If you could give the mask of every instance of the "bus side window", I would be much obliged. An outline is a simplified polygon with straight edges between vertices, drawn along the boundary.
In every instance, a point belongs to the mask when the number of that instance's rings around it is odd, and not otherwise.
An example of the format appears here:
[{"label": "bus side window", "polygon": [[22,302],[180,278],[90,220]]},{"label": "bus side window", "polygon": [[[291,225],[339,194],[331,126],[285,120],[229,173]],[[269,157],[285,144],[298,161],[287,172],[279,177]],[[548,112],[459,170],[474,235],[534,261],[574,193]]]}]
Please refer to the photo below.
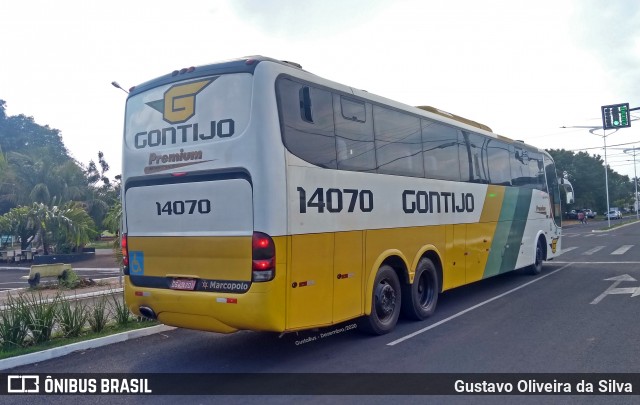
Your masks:
[{"label": "bus side window", "polygon": [[[425,176],[429,178],[459,181],[461,180],[460,166],[461,157],[467,159],[466,150],[462,150],[463,155],[460,155],[459,138],[458,130],[452,127],[434,122],[436,121],[421,119],[422,131],[423,154],[425,169]],[[468,163],[465,167],[468,173]]]},{"label": "bus side window", "polygon": [[276,85],[281,128],[284,145],[291,153],[308,162],[326,168],[337,168],[336,149],[332,94],[325,90],[305,85],[287,78],[280,78]]},{"label": "bus side window", "polygon": [[485,137],[465,131],[464,135],[468,150],[468,157],[470,161],[471,170],[470,171],[471,177],[470,181],[475,183],[488,184],[487,161],[487,149]]},{"label": "bus side window", "polygon": [[424,166],[422,154],[422,145],[420,121],[417,117],[391,109],[376,106],[373,107],[376,156],[378,166],[377,173],[418,177],[424,177]]},{"label": "bus side window", "polygon": [[[487,158],[490,184],[503,185],[508,186],[512,185],[512,177],[510,165],[510,150],[509,145],[501,141],[493,139],[489,139],[486,143],[487,147]],[[527,176],[528,174],[528,167],[527,169]]]},{"label": "bus side window", "polygon": [[372,105],[358,100],[349,99],[342,95],[334,94],[334,114],[336,137],[336,147],[338,155],[337,168],[343,170],[371,172],[375,172],[376,164],[372,114]]}]

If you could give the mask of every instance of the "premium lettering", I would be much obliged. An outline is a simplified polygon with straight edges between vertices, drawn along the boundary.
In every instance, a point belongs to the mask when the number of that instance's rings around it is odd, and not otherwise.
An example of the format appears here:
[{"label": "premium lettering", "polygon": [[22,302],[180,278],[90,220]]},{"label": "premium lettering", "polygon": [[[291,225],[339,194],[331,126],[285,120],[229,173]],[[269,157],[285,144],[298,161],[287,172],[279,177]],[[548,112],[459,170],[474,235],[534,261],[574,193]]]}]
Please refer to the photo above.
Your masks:
[{"label": "premium lettering", "polygon": [[190,161],[197,160],[202,160],[203,156],[203,152],[199,150],[197,151],[190,151],[186,152],[181,148],[179,153],[161,154],[151,153],[149,156],[148,165],[155,165],[174,162]]}]

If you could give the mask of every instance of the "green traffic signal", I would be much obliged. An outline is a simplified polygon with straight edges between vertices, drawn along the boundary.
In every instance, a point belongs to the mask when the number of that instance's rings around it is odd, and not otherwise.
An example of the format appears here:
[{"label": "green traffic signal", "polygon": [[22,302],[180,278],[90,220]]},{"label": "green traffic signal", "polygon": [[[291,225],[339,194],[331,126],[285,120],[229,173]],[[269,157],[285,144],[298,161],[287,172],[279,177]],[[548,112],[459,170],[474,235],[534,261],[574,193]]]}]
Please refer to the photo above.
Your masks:
[{"label": "green traffic signal", "polygon": [[613,129],[626,127],[630,127],[629,104],[625,103],[623,104],[619,104],[604,106],[601,107],[602,112],[603,124],[603,129]]}]

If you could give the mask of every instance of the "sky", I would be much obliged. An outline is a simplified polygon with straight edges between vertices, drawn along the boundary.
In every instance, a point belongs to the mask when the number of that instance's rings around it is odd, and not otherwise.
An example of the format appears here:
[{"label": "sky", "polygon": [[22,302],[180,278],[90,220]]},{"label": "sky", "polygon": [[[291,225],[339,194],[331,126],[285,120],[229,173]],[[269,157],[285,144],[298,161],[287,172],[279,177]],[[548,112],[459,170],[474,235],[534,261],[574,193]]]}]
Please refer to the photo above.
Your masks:
[{"label": "sky", "polygon": [[[85,165],[102,151],[111,166],[110,177],[120,173],[122,139],[126,94],[110,84],[115,80],[125,89],[177,69],[252,55],[261,55],[300,63],[305,70],[334,81],[412,105],[429,105],[488,125],[496,133],[546,149],[582,150],[604,156],[603,144],[606,140],[608,162],[616,172],[634,177],[633,157],[623,149],[640,148],[640,119],[624,130],[601,132],[577,127],[602,126],[600,106],[628,102],[632,108],[640,106],[640,0],[547,0],[527,1],[505,0],[339,0],[181,0],[114,0],[99,3],[85,0],[1,0],[0,5],[0,98],[7,102],[7,114],[32,116],[38,124],[58,129],[72,157]],[[640,110],[631,115],[640,118]],[[636,162],[640,173],[640,155]]]}]

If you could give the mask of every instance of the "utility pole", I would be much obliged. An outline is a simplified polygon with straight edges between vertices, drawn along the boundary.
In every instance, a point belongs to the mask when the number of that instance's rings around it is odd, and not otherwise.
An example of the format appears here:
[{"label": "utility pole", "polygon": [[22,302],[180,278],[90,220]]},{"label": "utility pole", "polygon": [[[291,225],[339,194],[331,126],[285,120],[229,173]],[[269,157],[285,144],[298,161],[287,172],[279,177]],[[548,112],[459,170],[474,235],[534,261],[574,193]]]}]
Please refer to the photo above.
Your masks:
[{"label": "utility pole", "polygon": [[636,166],[636,157],[640,148],[634,147],[635,148],[626,149],[622,152],[627,153],[632,152],[633,159],[634,165],[634,177],[635,193],[634,198],[635,202],[634,202],[636,213],[636,219],[640,219],[639,210],[640,202],[638,198],[638,180]]}]

